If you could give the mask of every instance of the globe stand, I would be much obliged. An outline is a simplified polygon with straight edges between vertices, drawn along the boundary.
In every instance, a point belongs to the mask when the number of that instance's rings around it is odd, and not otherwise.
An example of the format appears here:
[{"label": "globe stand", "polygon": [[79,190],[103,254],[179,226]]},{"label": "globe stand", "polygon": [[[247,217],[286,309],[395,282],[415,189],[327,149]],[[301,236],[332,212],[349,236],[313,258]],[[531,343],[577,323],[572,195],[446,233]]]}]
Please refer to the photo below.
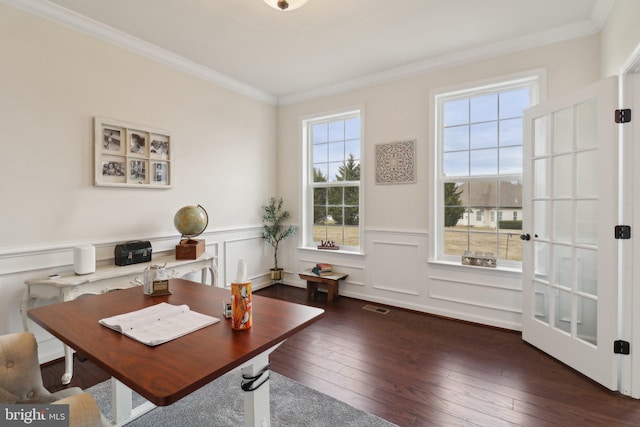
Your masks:
[{"label": "globe stand", "polygon": [[203,254],[205,250],[205,239],[192,239],[182,239],[176,247],[176,260],[195,260]]}]

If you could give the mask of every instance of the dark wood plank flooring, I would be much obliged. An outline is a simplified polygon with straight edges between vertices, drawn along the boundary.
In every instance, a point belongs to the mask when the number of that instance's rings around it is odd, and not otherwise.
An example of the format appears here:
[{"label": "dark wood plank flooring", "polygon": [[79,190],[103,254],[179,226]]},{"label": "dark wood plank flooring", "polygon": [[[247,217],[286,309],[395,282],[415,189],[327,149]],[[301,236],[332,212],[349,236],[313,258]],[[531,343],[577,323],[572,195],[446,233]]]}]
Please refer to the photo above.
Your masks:
[{"label": "dark wood plank flooring", "polygon": [[[321,307],[327,311],[324,318],[292,337],[273,353],[271,359],[272,370],[336,398],[402,426],[640,426],[640,401],[611,392],[522,341],[520,333],[476,325],[343,297],[328,304],[325,293],[318,293],[311,302],[307,300],[305,290],[284,285],[277,285],[255,292],[259,295]],[[86,388],[108,377],[89,362],[76,362],[72,385]],[[61,388],[59,381],[63,371],[63,364],[61,360],[43,367],[44,385],[52,391]],[[366,304],[389,309],[387,315],[362,309]]]}]

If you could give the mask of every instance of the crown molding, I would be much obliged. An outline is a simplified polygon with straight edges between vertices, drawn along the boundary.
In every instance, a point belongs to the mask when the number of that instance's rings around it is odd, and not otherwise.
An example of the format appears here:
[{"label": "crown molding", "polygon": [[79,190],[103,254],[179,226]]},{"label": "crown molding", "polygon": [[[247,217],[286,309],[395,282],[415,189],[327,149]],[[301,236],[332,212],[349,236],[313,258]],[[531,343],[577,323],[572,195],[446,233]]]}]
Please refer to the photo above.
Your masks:
[{"label": "crown molding", "polygon": [[459,51],[339,83],[311,90],[278,97],[243,83],[223,74],[106,25],[44,0],[0,0],[1,2],[123,48],[186,73],[229,89],[261,102],[277,106],[291,105],[406,78],[413,77],[451,67],[463,65],[532,48],[560,42],[597,33],[601,30],[614,4],[614,0],[597,0],[593,7],[590,19],[554,29],[498,42],[478,48]]},{"label": "crown molding", "polygon": [[278,97],[278,105],[283,106],[305,102],[324,97],[377,85],[393,81],[422,75],[439,70],[480,61],[503,55],[590,35],[599,32],[600,28],[592,20],[585,20],[577,23],[542,32],[535,33],[520,37],[502,41],[477,48],[454,52],[437,57],[399,67],[329,86],[286,96]]},{"label": "crown molding", "polygon": [[261,102],[277,106],[277,97],[273,95],[248,85],[209,68],[199,64],[109,26],[44,0],[0,0],[0,2],[4,3],[24,11],[41,17],[98,39],[123,48],[147,58],[191,75],[216,84]]}]

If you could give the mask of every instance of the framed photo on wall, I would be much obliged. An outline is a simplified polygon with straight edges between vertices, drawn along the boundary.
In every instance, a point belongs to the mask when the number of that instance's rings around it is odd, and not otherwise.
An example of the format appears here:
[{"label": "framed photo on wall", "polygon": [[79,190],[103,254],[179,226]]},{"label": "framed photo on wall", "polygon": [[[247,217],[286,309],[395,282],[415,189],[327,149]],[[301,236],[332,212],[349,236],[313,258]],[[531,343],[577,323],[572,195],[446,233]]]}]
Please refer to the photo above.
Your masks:
[{"label": "framed photo on wall", "polygon": [[95,157],[94,164],[95,170],[94,185],[99,186],[151,188],[163,189],[172,187],[173,143],[170,132],[115,120],[96,117],[94,121],[94,151]]}]

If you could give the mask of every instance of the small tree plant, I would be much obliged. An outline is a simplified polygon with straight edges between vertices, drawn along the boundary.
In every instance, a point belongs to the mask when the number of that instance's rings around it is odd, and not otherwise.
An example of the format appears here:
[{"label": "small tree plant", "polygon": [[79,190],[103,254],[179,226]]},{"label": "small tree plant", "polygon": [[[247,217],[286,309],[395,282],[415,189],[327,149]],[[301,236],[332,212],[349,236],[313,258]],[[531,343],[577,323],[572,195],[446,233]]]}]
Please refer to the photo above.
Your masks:
[{"label": "small tree plant", "polygon": [[274,270],[278,270],[278,250],[280,242],[289,236],[295,234],[296,230],[294,226],[284,224],[290,217],[290,213],[283,208],[283,199],[271,197],[268,203],[262,207],[263,211],[264,239],[268,241],[274,249]]}]

